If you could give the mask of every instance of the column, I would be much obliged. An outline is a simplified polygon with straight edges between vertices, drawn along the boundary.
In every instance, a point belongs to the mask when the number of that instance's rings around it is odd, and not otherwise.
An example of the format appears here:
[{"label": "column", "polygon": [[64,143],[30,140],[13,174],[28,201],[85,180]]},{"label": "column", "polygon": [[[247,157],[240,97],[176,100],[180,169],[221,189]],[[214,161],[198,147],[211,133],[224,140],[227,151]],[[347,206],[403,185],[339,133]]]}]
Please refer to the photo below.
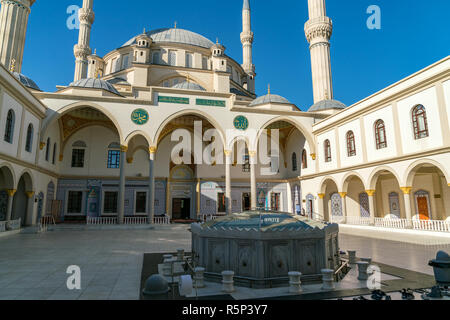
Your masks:
[{"label": "column", "polygon": [[231,187],[231,174],[232,156],[232,152],[229,150],[224,150],[224,153],[226,157],[226,162],[225,166],[226,170],[225,174],[226,190],[225,194],[226,202],[226,212],[229,216],[232,212],[232,208]]},{"label": "column", "polygon": [[371,225],[375,225],[375,190],[366,190],[367,195],[368,193],[369,205],[369,209],[370,215]]},{"label": "column", "polygon": [[256,211],[257,207],[257,194],[256,173],[256,158],[257,152],[255,151],[249,151],[250,161],[251,181],[251,209]]},{"label": "column", "polygon": [[345,224],[347,221],[347,215],[348,217],[347,208],[346,198],[347,196],[347,192],[341,192],[339,193],[342,199],[342,209],[343,219],[342,223]]},{"label": "column", "polygon": [[170,204],[170,178],[167,178],[166,185],[166,206],[165,211],[166,209],[166,215],[171,218],[170,209],[171,211]]},{"label": "column", "polygon": [[196,218],[199,219],[201,212],[201,179],[197,179],[196,194]]},{"label": "column", "polygon": [[126,154],[128,150],[128,146],[121,146],[120,163],[120,178],[119,182],[118,213],[118,224],[122,224],[124,223],[125,197],[125,172]]},{"label": "column", "polygon": [[404,195],[405,211],[407,222],[407,224],[408,228],[412,228],[412,214],[411,203],[410,194],[412,190],[412,187],[401,187],[400,189],[402,190]]},{"label": "column", "polygon": [[[35,193],[34,191],[30,191],[25,193],[28,199],[27,210],[26,208],[27,214],[27,216],[26,217],[28,221],[23,221],[23,224],[28,225],[34,225],[34,197]],[[30,223],[27,222],[30,221]]]},{"label": "column", "polygon": [[15,194],[17,190],[13,189],[8,189],[10,190],[6,190],[6,191],[8,195],[7,212],[6,217],[6,221],[11,221],[12,216],[12,212],[13,200]]},{"label": "column", "polygon": [[324,222],[325,220],[324,201],[325,195],[326,194],[320,193],[318,195],[318,212],[316,212],[320,215],[322,215]]},{"label": "column", "polygon": [[149,150],[149,210],[148,219],[149,224],[153,224],[154,222],[155,208],[154,203],[155,205],[155,183],[154,166],[154,162],[157,149],[156,147],[150,147]]}]

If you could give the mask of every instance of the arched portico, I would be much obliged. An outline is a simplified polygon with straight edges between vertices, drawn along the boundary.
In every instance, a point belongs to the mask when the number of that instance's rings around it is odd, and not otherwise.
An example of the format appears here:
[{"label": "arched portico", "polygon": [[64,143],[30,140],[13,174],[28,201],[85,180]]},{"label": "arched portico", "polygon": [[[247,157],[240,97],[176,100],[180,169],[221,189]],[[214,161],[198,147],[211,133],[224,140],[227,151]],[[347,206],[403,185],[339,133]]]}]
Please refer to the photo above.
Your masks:
[{"label": "arched portico", "polygon": [[12,211],[11,215],[10,220],[16,220],[21,219],[21,225],[24,226],[32,224],[34,204],[34,186],[32,174],[28,170],[24,170],[20,177],[14,197],[12,205]]},{"label": "arched portico", "polygon": [[14,171],[12,167],[8,164],[5,163],[0,165],[0,221],[9,221],[11,218],[12,209],[13,201],[14,194],[16,193],[16,184],[15,180]]},{"label": "arched portico", "polygon": [[339,192],[338,185],[333,177],[324,177],[320,185],[320,190],[322,191],[318,194],[319,200],[319,214],[322,214],[325,221],[334,222],[343,222],[344,215],[344,211],[342,205],[342,200],[341,196]]}]

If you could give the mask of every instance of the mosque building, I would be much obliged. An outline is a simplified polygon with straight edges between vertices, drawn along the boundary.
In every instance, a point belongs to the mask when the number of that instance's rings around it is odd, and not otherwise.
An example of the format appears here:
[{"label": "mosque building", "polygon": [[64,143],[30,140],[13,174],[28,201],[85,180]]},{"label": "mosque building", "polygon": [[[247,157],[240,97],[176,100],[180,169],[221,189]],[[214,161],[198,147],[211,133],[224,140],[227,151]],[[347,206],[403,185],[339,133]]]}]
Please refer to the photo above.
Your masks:
[{"label": "mosque building", "polygon": [[[75,68],[73,83],[57,87],[57,92],[45,92],[21,70],[28,18],[35,0],[1,0],[0,20],[0,232],[18,225],[27,226],[39,224],[45,217],[53,216],[59,222],[116,223],[121,224],[174,222],[209,218],[256,208],[287,212],[343,224],[450,232],[450,56],[350,106],[335,100],[332,82],[330,44],[334,24],[326,14],[325,0],[308,0],[309,18],[305,25],[306,39],[310,45],[314,104],[305,113],[286,98],[270,93],[258,97],[255,93],[257,69],[252,60],[253,33],[250,0],[243,0],[241,41],[243,50],[242,63],[228,56],[224,45],[210,40],[197,33],[177,27],[145,30],[102,57],[91,51],[90,34],[94,21],[93,0],[84,0],[79,13],[80,26],[78,43],[74,46]],[[192,150],[178,150],[181,135],[187,136]]]}]

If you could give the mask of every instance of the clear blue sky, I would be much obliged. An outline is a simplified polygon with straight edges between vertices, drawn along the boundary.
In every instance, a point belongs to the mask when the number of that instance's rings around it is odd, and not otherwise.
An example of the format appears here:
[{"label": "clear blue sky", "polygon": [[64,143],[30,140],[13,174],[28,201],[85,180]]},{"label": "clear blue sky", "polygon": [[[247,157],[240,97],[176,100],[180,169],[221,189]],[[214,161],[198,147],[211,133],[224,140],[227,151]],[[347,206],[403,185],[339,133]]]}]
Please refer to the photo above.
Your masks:
[{"label": "clear blue sky", "polygon": [[[450,10],[450,0],[327,0],[327,10],[334,23],[331,51],[335,98],[350,105],[391,84],[449,55],[450,51],[450,32],[448,14]],[[191,0],[153,1],[145,0],[123,1],[93,0],[96,17],[91,36],[91,46],[100,56],[120,46],[135,35],[141,33],[144,27],[148,30],[165,27],[172,27],[177,20],[179,27],[199,33],[214,41],[218,37],[226,47],[226,53],[237,61],[242,62],[242,52],[240,40],[242,0],[215,1],[207,0]],[[253,54],[257,72],[257,95],[264,95],[267,90],[267,83],[271,84],[272,92],[284,96],[305,110],[313,103],[309,52],[303,29],[304,24],[307,20],[307,0],[251,0],[253,29],[255,36]],[[34,79],[44,91],[55,91],[55,85],[67,85],[72,81],[74,68],[73,45],[77,42],[78,30],[70,30],[66,27],[67,7],[73,4],[81,6],[82,0],[66,0],[50,1],[36,0],[30,16],[22,72]],[[369,30],[366,26],[366,9],[373,4],[381,6],[382,30]]]}]

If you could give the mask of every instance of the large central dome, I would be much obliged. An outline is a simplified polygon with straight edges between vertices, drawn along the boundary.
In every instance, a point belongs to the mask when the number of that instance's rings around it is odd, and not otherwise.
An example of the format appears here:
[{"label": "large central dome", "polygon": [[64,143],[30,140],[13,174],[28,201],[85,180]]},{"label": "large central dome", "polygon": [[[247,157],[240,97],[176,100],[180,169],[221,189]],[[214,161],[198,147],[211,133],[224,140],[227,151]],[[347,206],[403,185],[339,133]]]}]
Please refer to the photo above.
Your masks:
[{"label": "large central dome", "polygon": [[[209,49],[215,44],[208,39],[196,33],[187,30],[175,28],[165,28],[163,29],[158,29],[151,31],[145,33],[156,43],[178,43],[191,45],[205,48]],[[136,43],[136,36],[124,44],[122,47],[128,46],[132,45]]]}]

